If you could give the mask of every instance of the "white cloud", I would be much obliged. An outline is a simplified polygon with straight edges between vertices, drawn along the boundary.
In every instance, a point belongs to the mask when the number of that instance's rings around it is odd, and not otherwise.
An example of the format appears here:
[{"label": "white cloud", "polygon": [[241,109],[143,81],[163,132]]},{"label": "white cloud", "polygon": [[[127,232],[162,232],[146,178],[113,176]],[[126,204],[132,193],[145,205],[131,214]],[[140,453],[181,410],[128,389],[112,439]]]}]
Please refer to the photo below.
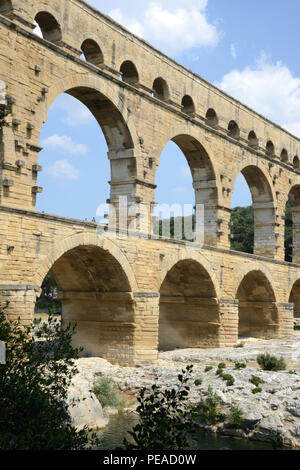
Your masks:
[{"label": "white cloud", "polygon": [[112,18],[126,27],[135,34],[145,39],[155,46],[172,55],[179,55],[183,52],[194,47],[209,46],[215,46],[219,40],[219,33],[216,25],[209,22],[206,12],[208,0],[192,0],[188,4],[182,0],[166,0],[141,2],[133,1],[124,3],[119,0],[111,1],[109,4],[110,9],[108,11],[107,2],[100,0],[93,0],[92,4],[104,12],[108,13]]},{"label": "white cloud", "polygon": [[247,67],[242,70],[234,70],[224,76],[220,83],[216,83],[217,86],[257,111],[285,128],[300,137],[300,79],[294,76],[287,66],[279,62],[273,63],[267,58],[265,54],[262,54],[255,67]]},{"label": "white cloud", "polygon": [[283,126],[284,128],[294,135],[300,138],[300,118],[298,122],[291,123],[287,125],[285,123]]},{"label": "white cloud", "polygon": [[[72,127],[79,125],[85,124],[91,122],[93,118],[93,116],[89,110],[83,105],[76,107],[76,103],[72,108],[74,112],[70,109],[67,110],[67,116],[61,120],[63,121],[63,122]],[[73,109],[76,108],[78,109]]]},{"label": "white cloud", "polygon": [[235,59],[237,58],[237,52],[235,44],[231,44],[230,49],[232,58]]},{"label": "white cloud", "polygon": [[126,26],[131,32],[140,37],[144,37],[144,32],[143,25],[137,18],[133,17],[125,16],[122,12],[120,8],[117,8],[110,11],[109,14],[113,19],[124,26]]},{"label": "white cloud", "polygon": [[53,165],[49,166],[46,170],[47,174],[56,178],[63,179],[69,179],[73,180],[77,179],[80,173],[79,170],[75,169],[67,160],[58,160],[53,163]]},{"label": "white cloud", "polygon": [[84,125],[89,123],[95,118],[86,106],[78,100],[67,94],[62,94],[54,101],[53,107],[59,108],[64,112],[61,121],[69,126],[74,127],[80,125]]},{"label": "white cloud", "polygon": [[[153,0],[145,0],[142,2],[139,0],[128,0],[125,5],[124,0],[111,0],[108,3],[107,0],[89,0],[89,4],[97,8],[104,13],[107,13],[113,9],[119,8],[122,9],[126,9],[126,13],[130,16],[134,16],[140,17],[144,12],[148,8],[149,4],[153,3]],[[186,7],[186,0],[159,0],[159,4],[164,8],[170,9],[171,8],[182,8]],[[188,5],[192,8],[196,8],[200,10],[205,10],[207,6],[208,0],[190,0]]]},{"label": "white cloud", "polygon": [[57,150],[67,152],[71,154],[78,155],[87,155],[87,146],[83,144],[79,144],[73,141],[73,139],[69,136],[64,135],[60,136],[56,134],[44,139],[42,142],[42,147],[51,147]]}]

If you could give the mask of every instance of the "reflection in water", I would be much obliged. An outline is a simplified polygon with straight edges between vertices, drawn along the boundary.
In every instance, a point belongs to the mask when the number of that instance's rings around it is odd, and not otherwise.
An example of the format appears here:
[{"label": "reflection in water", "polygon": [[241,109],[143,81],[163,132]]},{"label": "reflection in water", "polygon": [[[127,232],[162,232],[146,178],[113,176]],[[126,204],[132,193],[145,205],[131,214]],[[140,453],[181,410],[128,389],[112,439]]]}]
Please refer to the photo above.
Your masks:
[{"label": "reflection in water", "polygon": [[[99,449],[106,450],[113,450],[122,447],[122,443],[125,436],[129,441],[131,436],[127,433],[134,427],[138,420],[137,416],[133,414],[120,413],[111,417],[108,425],[104,430],[99,432],[101,439],[101,444]],[[199,450],[272,450],[272,445],[268,443],[221,437],[210,433],[200,433],[196,449]]]},{"label": "reflection in water", "polygon": [[113,450],[122,447],[123,439],[126,437],[129,441],[131,436],[127,433],[138,423],[138,416],[132,413],[129,414],[120,412],[118,414],[110,417],[109,423],[107,427],[103,430],[98,432],[101,439],[101,444],[99,449],[106,450]]}]

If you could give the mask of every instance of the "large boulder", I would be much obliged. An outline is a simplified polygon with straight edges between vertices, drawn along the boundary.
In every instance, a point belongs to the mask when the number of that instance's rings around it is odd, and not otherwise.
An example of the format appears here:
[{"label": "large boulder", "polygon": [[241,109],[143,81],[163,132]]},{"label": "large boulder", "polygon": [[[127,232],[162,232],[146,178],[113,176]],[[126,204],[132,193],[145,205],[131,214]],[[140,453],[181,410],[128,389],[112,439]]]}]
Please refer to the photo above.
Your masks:
[{"label": "large boulder", "polygon": [[86,426],[94,430],[104,428],[108,423],[108,418],[104,415],[102,407],[95,395],[92,391],[94,378],[94,374],[84,371],[86,372],[81,372],[74,376],[68,393],[68,400],[69,412],[72,420],[72,424],[78,429],[82,429]]}]

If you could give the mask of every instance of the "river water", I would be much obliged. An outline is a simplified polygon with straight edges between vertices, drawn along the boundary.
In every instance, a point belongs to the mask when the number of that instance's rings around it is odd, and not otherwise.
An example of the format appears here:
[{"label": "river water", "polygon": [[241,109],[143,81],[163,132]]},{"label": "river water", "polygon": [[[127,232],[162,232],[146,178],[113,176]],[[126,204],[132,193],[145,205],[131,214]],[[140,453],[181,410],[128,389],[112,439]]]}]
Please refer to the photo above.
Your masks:
[{"label": "river water", "polygon": [[[138,418],[135,414],[131,414],[120,413],[111,417],[108,426],[102,431],[99,434],[101,438],[101,445],[98,449],[105,450],[114,450],[117,448],[121,448],[124,437],[125,437],[129,440],[130,436],[127,434],[137,422]],[[260,442],[216,436],[211,433],[199,433],[199,438],[197,442],[197,449],[200,450],[272,450],[272,444]]]}]

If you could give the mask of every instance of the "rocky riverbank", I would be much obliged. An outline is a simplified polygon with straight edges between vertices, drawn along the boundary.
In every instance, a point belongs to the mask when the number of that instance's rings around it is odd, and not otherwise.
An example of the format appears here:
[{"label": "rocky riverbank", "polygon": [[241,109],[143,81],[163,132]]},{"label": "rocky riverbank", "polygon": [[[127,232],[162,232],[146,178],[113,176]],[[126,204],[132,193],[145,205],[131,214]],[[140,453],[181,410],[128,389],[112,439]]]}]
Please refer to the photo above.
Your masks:
[{"label": "rocky riverbank", "polygon": [[[71,397],[86,398],[82,409],[80,404],[73,411],[73,422],[80,427],[86,424],[95,428],[105,426],[107,418],[95,396],[90,391],[100,376],[107,376],[112,378],[122,391],[136,396],[140,388],[149,386],[155,383],[162,387],[174,387],[178,382],[177,377],[181,370],[191,363],[194,367],[191,383],[190,401],[195,404],[199,403],[202,397],[206,398],[209,385],[215,391],[220,400],[222,419],[217,426],[209,426],[205,428],[221,434],[263,441],[273,441],[279,439],[287,446],[300,448],[300,334],[293,339],[264,341],[250,339],[245,341],[244,347],[207,350],[191,349],[160,353],[158,365],[131,368],[112,365],[103,359],[97,358],[82,358],[77,361],[79,373],[73,380]],[[262,371],[256,362],[257,355],[265,352],[284,358],[287,365],[287,371],[274,372]],[[230,423],[230,408],[234,402],[243,412],[244,423],[238,427],[233,427]],[[216,374],[217,366],[221,361],[227,365],[224,372],[234,377],[234,385],[229,385]],[[260,379],[261,392],[253,394],[252,390],[256,387],[251,382],[253,374]],[[246,363],[246,368],[236,370],[235,362]],[[194,379],[201,379],[203,383],[199,386],[193,385]],[[212,366],[211,370],[205,372],[206,366]]]}]

